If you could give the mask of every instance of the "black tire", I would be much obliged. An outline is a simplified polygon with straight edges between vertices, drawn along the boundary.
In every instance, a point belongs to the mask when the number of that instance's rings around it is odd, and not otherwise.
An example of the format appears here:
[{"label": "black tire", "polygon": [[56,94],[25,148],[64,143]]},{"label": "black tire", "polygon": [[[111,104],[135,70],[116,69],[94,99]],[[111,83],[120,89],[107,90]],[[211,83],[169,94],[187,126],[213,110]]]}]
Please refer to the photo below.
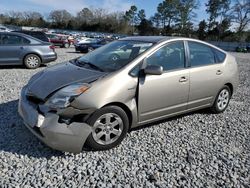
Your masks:
[{"label": "black tire", "polygon": [[[214,102],[213,106],[210,108],[212,112],[218,114],[216,113],[221,113],[225,111],[228,106],[229,103],[231,98],[232,93],[231,89],[227,86],[226,85],[222,87],[224,88],[221,88],[221,89],[218,93]],[[220,98],[220,94],[221,95],[224,90],[226,94],[227,92],[228,94],[228,101],[225,99],[226,100],[225,103],[222,104],[225,104],[220,107],[219,102],[221,105],[220,100],[221,102]]]},{"label": "black tire", "polygon": [[70,46],[70,44],[69,43],[65,43],[64,46],[65,48],[69,48]]},{"label": "black tire", "polygon": [[27,55],[24,59],[24,64],[26,68],[30,69],[34,69],[38,68],[41,64],[41,60],[40,57],[34,54],[31,54]]},{"label": "black tire", "polygon": [[88,52],[94,51],[94,48],[92,47],[88,47],[88,51],[87,49]]},{"label": "black tire", "polygon": [[[124,111],[124,110],[119,107],[115,106],[108,106],[96,111],[87,121],[87,122],[92,128],[93,129],[91,133],[88,137],[86,141],[86,147],[91,150],[107,150],[112,148],[115,147],[121,143],[121,142],[125,137],[128,131],[129,127],[129,121],[127,115]],[[106,115],[107,114],[113,114],[117,115],[117,118],[119,117],[122,121],[123,125],[123,129],[121,131],[119,136],[117,135],[111,139],[115,139],[113,140],[115,141],[109,144],[101,144],[97,142],[94,135],[99,133],[102,132],[103,136],[98,140],[102,141],[101,139],[102,137],[106,139],[106,134],[105,130],[101,129],[101,131],[97,133],[96,132],[97,128],[95,128],[95,125],[100,118]],[[117,119],[116,118],[113,122],[113,123],[118,120]],[[120,123],[116,126],[120,127]],[[110,132],[109,135],[113,134],[114,133]],[[103,123],[101,124],[107,124],[105,123],[107,122]]]}]

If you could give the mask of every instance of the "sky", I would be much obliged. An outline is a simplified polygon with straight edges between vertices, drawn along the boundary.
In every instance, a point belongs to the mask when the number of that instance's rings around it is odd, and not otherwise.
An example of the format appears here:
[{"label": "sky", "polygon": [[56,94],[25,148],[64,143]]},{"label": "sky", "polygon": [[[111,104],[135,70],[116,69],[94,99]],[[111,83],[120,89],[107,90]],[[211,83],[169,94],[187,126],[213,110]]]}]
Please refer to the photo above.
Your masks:
[{"label": "sky", "polygon": [[[125,11],[129,9],[131,5],[136,5],[140,9],[145,9],[147,17],[153,16],[157,9],[157,5],[164,0],[0,0],[0,14],[9,11],[36,11],[41,13],[46,16],[48,15],[51,10],[60,9],[64,9],[75,15],[75,13],[85,7],[92,8],[90,7],[97,8],[104,8],[110,12]],[[205,10],[205,6],[206,0],[199,0],[200,4],[199,8],[195,12],[197,13],[197,17],[194,21],[198,23],[201,20],[207,17]]]}]

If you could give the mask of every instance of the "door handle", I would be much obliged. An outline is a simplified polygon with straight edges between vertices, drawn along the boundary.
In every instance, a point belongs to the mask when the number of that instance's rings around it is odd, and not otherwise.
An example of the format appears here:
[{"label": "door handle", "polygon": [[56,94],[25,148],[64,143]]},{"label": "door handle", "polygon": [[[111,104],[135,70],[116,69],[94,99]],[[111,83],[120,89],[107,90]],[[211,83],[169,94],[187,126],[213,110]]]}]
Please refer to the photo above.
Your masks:
[{"label": "door handle", "polygon": [[216,74],[219,75],[223,74],[222,73],[222,71],[221,70],[217,70]]},{"label": "door handle", "polygon": [[182,82],[187,82],[189,80],[184,76],[180,78],[179,82],[184,83]]},{"label": "door handle", "polygon": [[20,47],[21,50],[25,49],[23,48],[25,47]]}]

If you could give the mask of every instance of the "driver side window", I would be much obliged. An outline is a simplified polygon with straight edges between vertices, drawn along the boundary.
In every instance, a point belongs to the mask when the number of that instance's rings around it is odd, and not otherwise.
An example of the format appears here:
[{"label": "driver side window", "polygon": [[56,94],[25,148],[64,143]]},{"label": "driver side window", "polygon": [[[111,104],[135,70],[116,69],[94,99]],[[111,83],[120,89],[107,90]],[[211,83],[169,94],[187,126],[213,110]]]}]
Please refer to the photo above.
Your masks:
[{"label": "driver side window", "polygon": [[166,45],[158,50],[149,57],[147,59],[147,64],[150,65],[158,65],[162,66],[164,71],[166,71],[183,68],[185,67],[185,54],[184,45],[182,41],[177,41],[179,42],[174,42]]}]

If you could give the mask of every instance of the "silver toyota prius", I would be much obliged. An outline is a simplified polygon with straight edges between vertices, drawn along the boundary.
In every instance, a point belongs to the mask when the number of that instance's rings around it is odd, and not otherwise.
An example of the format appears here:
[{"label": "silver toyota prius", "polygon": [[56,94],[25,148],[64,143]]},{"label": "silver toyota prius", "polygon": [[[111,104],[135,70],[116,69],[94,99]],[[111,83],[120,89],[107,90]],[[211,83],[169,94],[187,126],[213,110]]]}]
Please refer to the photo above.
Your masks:
[{"label": "silver toyota prius", "polygon": [[77,153],[86,148],[94,150],[105,150],[117,146],[125,137],[129,129],[163,119],[208,107],[214,113],[222,113],[227,107],[231,97],[238,85],[238,68],[235,58],[228,53],[210,44],[195,39],[164,37],[160,37],[128,37],[110,43],[81,57],[46,69],[34,75],[22,90],[19,102],[19,112],[26,126],[42,141],[54,149]]}]

